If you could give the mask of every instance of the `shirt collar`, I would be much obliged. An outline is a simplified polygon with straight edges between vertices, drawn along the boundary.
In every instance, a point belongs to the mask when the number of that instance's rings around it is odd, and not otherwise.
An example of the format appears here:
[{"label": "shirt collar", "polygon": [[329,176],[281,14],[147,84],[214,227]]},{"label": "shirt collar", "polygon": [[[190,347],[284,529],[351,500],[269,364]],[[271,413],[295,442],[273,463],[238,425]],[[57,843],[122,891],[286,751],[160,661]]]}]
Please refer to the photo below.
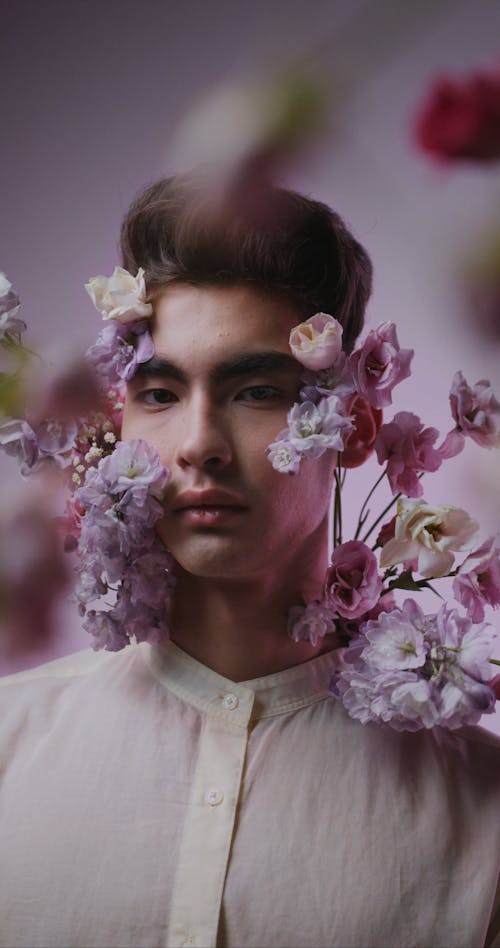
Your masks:
[{"label": "shirt collar", "polygon": [[169,691],[200,710],[226,714],[230,710],[232,722],[244,725],[249,721],[292,711],[323,700],[329,696],[329,683],[332,673],[341,666],[343,649],[336,649],[306,662],[273,674],[242,682],[235,682],[217,673],[189,655],[171,641],[152,646],[147,655],[147,660],[153,674]]}]

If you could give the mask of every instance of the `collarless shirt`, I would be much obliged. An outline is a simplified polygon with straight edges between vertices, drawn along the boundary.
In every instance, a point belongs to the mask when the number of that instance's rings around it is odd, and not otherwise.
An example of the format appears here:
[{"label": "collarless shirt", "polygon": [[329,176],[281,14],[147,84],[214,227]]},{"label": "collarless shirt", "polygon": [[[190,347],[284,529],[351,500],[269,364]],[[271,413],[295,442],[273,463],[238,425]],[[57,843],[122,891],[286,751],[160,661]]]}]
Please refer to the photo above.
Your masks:
[{"label": "collarless shirt", "polygon": [[338,650],[273,675],[237,684],[215,673],[169,642],[160,647],[134,646],[116,654],[84,652],[0,681],[0,867],[0,945],[46,948],[149,948],[167,946],[276,948],[402,946],[476,946],[497,944],[500,908],[494,906],[500,861],[500,741],[480,729],[403,733],[355,722],[328,692],[329,679],[343,658]]}]

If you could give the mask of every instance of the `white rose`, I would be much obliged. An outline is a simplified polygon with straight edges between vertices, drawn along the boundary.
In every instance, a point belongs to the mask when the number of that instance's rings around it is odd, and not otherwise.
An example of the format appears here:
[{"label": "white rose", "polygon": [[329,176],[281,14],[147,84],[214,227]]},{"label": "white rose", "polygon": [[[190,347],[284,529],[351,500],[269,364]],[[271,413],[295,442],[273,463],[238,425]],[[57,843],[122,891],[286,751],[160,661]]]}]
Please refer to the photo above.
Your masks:
[{"label": "white rose", "polygon": [[341,353],[343,328],[337,320],[328,314],[320,312],[295,327],[290,331],[289,344],[295,358],[307,368],[313,371],[319,371],[333,366]]},{"label": "white rose", "polygon": [[130,323],[151,316],[153,309],[151,304],[145,302],[145,289],[144,270],[140,268],[135,278],[124,268],[116,267],[110,278],[101,275],[91,278],[85,287],[97,309],[101,312],[105,320],[116,320],[122,323]]},{"label": "white rose", "polygon": [[449,505],[431,506],[424,501],[413,498],[401,498],[398,503],[398,507],[394,538],[388,541],[381,551],[380,564],[383,569],[408,561],[418,559],[418,571],[425,579],[446,575],[453,565],[454,557],[452,550],[456,551],[470,548],[476,541],[479,524],[462,509]]}]

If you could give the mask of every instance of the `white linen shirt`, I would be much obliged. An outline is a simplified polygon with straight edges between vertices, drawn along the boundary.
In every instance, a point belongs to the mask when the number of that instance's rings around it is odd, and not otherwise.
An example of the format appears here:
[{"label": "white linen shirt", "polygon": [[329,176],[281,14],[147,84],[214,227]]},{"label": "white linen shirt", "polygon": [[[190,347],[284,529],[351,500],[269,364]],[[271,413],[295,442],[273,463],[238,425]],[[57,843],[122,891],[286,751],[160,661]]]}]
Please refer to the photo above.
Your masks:
[{"label": "white linen shirt", "polygon": [[493,909],[500,864],[500,741],[481,729],[403,733],[354,722],[328,691],[329,677],[342,660],[340,651],[328,653],[296,667],[252,681],[233,683],[196,661],[170,642],[160,647],[132,646],[117,654],[83,652],[0,681],[0,944],[6,948],[116,948],[166,946],[289,948],[397,946],[483,946],[491,915],[487,944],[499,944],[500,907]]}]

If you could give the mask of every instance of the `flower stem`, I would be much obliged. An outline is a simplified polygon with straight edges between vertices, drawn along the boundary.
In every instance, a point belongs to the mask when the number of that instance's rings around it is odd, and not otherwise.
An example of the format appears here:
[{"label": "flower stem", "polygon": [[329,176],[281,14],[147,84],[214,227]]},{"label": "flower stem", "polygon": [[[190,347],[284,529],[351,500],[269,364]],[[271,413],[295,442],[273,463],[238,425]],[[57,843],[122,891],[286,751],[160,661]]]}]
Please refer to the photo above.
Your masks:
[{"label": "flower stem", "polygon": [[374,522],[362,539],[364,543],[372,533],[378,524],[382,521],[386,514],[398,500],[401,497],[401,493],[394,496],[379,516]]},{"label": "flower stem", "polygon": [[343,522],[342,521],[342,488],[345,478],[342,471],[341,457],[339,452],[339,456],[335,473],[335,500],[334,515],[335,519],[334,528],[334,546],[342,543]]},{"label": "flower stem", "polygon": [[354,539],[358,539],[359,535],[368,515],[368,512],[365,513],[366,508],[369,501],[378,486],[381,482],[385,475],[385,469],[376,481],[370,490],[360,510],[357,527]]}]

